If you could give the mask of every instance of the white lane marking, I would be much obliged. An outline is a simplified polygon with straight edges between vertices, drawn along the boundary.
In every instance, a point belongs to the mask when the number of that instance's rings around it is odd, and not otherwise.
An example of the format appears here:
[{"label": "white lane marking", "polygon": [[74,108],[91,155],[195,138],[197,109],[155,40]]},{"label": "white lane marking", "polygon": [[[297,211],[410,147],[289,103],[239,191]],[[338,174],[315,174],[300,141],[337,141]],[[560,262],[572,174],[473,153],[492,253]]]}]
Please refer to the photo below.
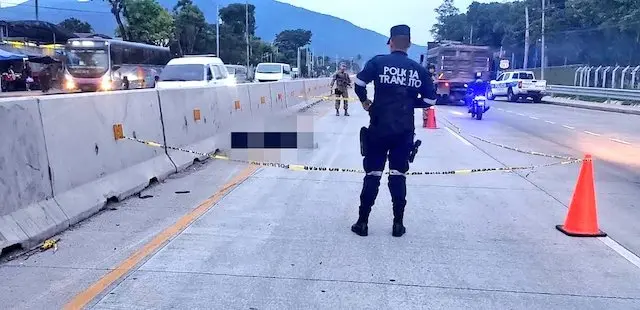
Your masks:
[{"label": "white lane marking", "polygon": [[445,126],[445,129],[448,131],[455,137],[464,143],[464,144],[468,146],[472,146],[472,144],[464,138],[452,130],[448,127]]},{"label": "white lane marking", "polygon": [[539,118],[533,116],[529,116],[530,119],[538,120]]},{"label": "white lane marking", "polygon": [[549,121],[548,120],[544,122],[551,124],[557,124],[555,122]]},{"label": "white lane marking", "polygon": [[639,257],[633,253],[622,246],[614,240],[608,237],[599,237],[598,239],[606,245],[624,258],[635,266],[640,268],[640,257]]},{"label": "white lane marking", "polygon": [[464,114],[461,112],[455,111],[451,111],[449,112],[455,115],[463,116]]},{"label": "white lane marking", "polygon": [[626,142],[626,141],[614,138],[610,138],[610,140],[616,142],[621,143],[626,145],[630,145],[632,143]]},{"label": "white lane marking", "polygon": [[570,129],[575,129],[575,127],[573,127],[566,125],[561,125],[565,128]]},{"label": "white lane marking", "polygon": [[513,111],[509,110],[505,111],[509,113],[515,113]]},{"label": "white lane marking", "polygon": [[583,132],[594,136],[602,136],[599,134],[588,131],[584,130],[586,131]]},{"label": "white lane marking", "polygon": [[517,115],[521,116],[525,116],[525,115],[521,113],[517,113]]},{"label": "white lane marking", "polygon": [[500,111],[504,111],[504,109],[500,108],[497,109]]}]

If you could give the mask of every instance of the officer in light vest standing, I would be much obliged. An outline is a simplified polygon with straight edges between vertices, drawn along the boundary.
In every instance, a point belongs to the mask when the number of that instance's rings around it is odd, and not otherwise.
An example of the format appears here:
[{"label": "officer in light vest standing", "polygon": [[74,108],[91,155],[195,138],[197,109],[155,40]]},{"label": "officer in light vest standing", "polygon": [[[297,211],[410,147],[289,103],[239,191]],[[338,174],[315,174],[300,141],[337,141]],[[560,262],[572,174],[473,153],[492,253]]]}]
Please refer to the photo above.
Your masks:
[{"label": "officer in light vest standing", "polygon": [[[375,56],[367,62],[364,68],[355,79],[355,91],[364,108],[370,114],[370,126],[362,128],[360,135],[364,169],[366,173],[360,197],[359,218],[351,228],[353,232],[361,236],[368,236],[368,217],[377,196],[387,157],[389,158],[389,170],[388,185],[392,199],[394,217],[392,231],[393,237],[401,237],[406,231],[403,222],[404,211],[406,203],[406,173],[409,169],[409,161],[415,148],[413,140],[415,134],[414,109],[431,107],[435,102],[435,92],[432,78],[428,71],[417,62],[408,58],[407,51],[411,44],[410,29],[407,25],[398,25],[391,28],[389,42],[391,54]],[[374,81],[374,98],[373,102],[368,99],[366,85]]]}]

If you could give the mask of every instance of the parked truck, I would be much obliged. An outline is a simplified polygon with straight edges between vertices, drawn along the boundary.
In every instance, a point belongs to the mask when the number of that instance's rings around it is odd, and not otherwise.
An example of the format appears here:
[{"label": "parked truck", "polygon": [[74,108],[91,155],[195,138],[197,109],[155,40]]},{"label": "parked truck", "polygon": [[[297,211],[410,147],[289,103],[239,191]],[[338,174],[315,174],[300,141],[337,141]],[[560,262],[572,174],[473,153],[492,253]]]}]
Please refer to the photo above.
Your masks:
[{"label": "parked truck", "polygon": [[481,72],[483,80],[487,81],[491,80],[494,74],[493,57],[493,53],[489,46],[479,46],[467,45],[454,41],[444,41],[440,42],[429,42],[427,48],[427,53],[420,55],[420,63],[425,66],[432,64],[435,66],[434,82],[437,88],[437,104],[463,104],[463,100],[466,93],[466,84],[474,79],[476,72]]}]

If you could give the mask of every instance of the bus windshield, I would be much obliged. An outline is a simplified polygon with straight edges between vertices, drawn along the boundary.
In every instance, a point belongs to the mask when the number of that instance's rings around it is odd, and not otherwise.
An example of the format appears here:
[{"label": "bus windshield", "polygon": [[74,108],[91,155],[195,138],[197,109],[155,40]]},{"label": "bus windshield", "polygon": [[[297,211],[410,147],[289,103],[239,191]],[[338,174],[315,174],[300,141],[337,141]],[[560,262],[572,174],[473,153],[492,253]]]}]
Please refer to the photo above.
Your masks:
[{"label": "bus windshield", "polygon": [[67,55],[67,69],[70,74],[77,77],[96,78],[102,76],[109,68],[109,58],[106,50],[102,49],[67,49],[66,53]]},{"label": "bus windshield", "polygon": [[274,64],[261,64],[257,66],[256,71],[256,72],[261,73],[282,73],[282,65]]},{"label": "bus windshield", "polygon": [[201,81],[205,80],[205,66],[201,64],[178,64],[174,65],[168,65],[163,69],[161,74],[159,78],[160,81]]}]

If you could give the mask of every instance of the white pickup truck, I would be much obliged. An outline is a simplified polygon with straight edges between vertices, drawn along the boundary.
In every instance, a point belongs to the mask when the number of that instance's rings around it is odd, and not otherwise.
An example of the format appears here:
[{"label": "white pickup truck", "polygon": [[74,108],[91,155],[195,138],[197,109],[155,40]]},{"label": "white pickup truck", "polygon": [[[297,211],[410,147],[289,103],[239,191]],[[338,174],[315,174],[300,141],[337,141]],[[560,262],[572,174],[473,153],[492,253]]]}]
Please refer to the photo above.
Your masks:
[{"label": "white pickup truck", "polygon": [[535,103],[540,103],[546,91],[546,80],[536,80],[533,72],[529,71],[513,71],[511,72],[505,72],[499,75],[497,79],[490,82],[490,90],[487,97],[492,101],[495,97],[502,96],[506,96],[509,101],[514,102],[518,101],[520,99],[532,98]]}]

